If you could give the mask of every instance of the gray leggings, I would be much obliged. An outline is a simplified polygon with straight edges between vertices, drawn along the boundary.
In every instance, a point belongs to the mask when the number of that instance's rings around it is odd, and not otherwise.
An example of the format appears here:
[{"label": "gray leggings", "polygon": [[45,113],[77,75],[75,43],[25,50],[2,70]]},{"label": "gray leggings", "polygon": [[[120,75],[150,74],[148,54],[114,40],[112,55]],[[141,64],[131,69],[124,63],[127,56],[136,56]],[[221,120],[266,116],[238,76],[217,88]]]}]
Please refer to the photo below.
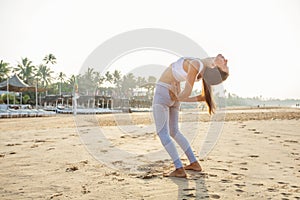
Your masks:
[{"label": "gray leggings", "polygon": [[178,118],[180,102],[176,101],[172,101],[170,97],[169,92],[170,85],[166,84],[167,83],[157,82],[156,89],[153,102],[153,111],[154,119],[156,127],[156,130],[160,138],[161,142],[172,159],[174,163],[176,169],[183,167],[183,166],[174,143],[171,137],[176,141],[185,153],[191,163],[195,162],[196,158],[192,150],[188,141],[183,134],[179,131],[178,124]]}]

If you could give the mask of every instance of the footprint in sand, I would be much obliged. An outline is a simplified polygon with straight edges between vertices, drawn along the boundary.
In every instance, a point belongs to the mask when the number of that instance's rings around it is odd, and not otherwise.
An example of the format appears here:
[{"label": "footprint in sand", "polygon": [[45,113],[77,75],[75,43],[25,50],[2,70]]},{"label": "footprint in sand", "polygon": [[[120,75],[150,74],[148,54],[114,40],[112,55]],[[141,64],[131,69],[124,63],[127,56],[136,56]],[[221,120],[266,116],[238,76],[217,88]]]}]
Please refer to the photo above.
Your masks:
[{"label": "footprint in sand", "polygon": [[276,183],[281,184],[289,184],[281,181],[280,181]]},{"label": "footprint in sand", "polygon": [[111,162],[113,165],[122,165],[123,163],[123,161],[119,160]]},{"label": "footprint in sand", "polygon": [[211,168],[210,169],[214,170],[225,171],[223,172],[228,172],[228,170],[223,168]]},{"label": "footprint in sand", "polygon": [[10,143],[5,145],[5,146],[9,146],[22,145],[18,143],[14,144]]},{"label": "footprint in sand", "polygon": [[73,172],[78,170],[80,169],[76,166],[72,166],[68,168],[67,167],[65,171],[68,172]]},{"label": "footprint in sand", "polygon": [[63,195],[63,193],[56,193],[58,194],[54,194],[50,196],[50,199],[54,199],[55,198]]},{"label": "footprint in sand", "polygon": [[236,177],[235,176],[235,180],[243,180],[244,179],[244,175],[240,175]]},{"label": "footprint in sand", "polygon": [[83,164],[88,164],[88,160],[84,160],[82,161],[79,162]]},{"label": "footprint in sand", "polygon": [[32,144],[34,145],[30,146],[30,148],[35,148],[39,146],[36,144]]},{"label": "footprint in sand", "polygon": [[245,128],[247,126],[243,124],[243,125],[240,126],[240,128]]},{"label": "footprint in sand", "polygon": [[242,193],[243,192],[245,191],[241,189],[237,189],[234,191]]},{"label": "footprint in sand", "polygon": [[232,172],[234,173],[230,173],[233,175],[243,175],[238,173]]},{"label": "footprint in sand", "polygon": [[235,176],[234,179],[237,180],[242,180],[244,178],[244,174],[234,173],[230,173]]},{"label": "footprint in sand", "polygon": [[277,192],[279,190],[275,188],[267,188],[267,191],[272,192]]},{"label": "footprint in sand", "polygon": [[254,183],[251,185],[258,186],[264,186],[264,184],[262,183]]},{"label": "footprint in sand", "polygon": [[254,158],[258,158],[260,156],[258,155],[251,155],[248,157]]},{"label": "footprint in sand", "polygon": [[284,142],[293,143],[298,143],[298,141],[294,140],[284,140]]},{"label": "footprint in sand", "polygon": [[242,170],[248,170],[248,168],[239,168]]},{"label": "footprint in sand", "polygon": [[242,188],[246,186],[245,184],[233,184],[237,187]]},{"label": "footprint in sand", "polygon": [[82,194],[84,194],[90,193],[90,190],[87,189],[85,185],[82,186],[82,192],[81,190]]},{"label": "footprint in sand", "polygon": [[185,194],[185,196],[190,197],[196,197],[196,195],[192,193],[188,194]]},{"label": "footprint in sand", "polygon": [[215,199],[220,199],[221,198],[220,195],[214,194],[213,194],[209,196],[210,198]]},{"label": "footprint in sand", "polygon": [[221,182],[224,183],[232,183],[232,181],[227,179],[221,179]]},{"label": "footprint in sand", "polygon": [[190,191],[195,190],[195,188],[184,188],[183,191]]},{"label": "footprint in sand", "polygon": [[264,132],[258,131],[254,128],[250,128],[252,129],[248,129],[248,131],[252,131],[254,134],[262,134]]},{"label": "footprint in sand", "polygon": [[48,141],[41,139],[37,139],[32,142],[37,143],[44,143]]},{"label": "footprint in sand", "polygon": [[217,177],[217,175],[213,174],[208,174],[209,177]]}]

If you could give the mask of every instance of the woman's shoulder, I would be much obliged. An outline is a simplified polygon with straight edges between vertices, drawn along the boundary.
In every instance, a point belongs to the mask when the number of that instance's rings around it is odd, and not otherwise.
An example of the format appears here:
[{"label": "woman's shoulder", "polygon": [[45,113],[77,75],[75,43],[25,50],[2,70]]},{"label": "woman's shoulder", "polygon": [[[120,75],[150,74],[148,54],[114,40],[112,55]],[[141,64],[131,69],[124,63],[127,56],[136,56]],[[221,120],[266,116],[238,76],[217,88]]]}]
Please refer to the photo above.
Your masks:
[{"label": "woman's shoulder", "polygon": [[191,57],[186,57],[185,56],[184,61],[186,64],[190,64],[191,65],[192,63],[192,66],[200,66],[201,64],[201,60],[199,58]]}]

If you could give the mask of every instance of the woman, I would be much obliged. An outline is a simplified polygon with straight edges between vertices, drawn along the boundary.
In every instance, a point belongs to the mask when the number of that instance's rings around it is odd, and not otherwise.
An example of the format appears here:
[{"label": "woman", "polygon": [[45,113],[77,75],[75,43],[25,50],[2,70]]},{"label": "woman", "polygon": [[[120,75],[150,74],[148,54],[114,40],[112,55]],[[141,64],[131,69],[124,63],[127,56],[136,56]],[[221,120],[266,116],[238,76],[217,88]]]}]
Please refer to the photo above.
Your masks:
[{"label": "woman", "polygon": [[[176,170],[165,176],[180,177],[186,177],[186,170],[203,171],[193,152],[188,141],[183,134],[179,131],[178,124],[178,115],[180,103],[178,102],[196,102],[205,101],[208,107],[209,114],[214,113],[215,105],[212,96],[211,85],[216,85],[227,79],[229,73],[227,65],[227,60],[220,54],[216,56],[218,57],[201,59],[184,57],[173,63],[163,72],[157,84],[153,102],[153,113],[156,126],[156,130],[164,147],[171,157],[176,168]],[[176,141],[185,153],[191,163],[183,168],[183,165],[179,157],[177,150],[171,137]],[[202,78],[202,94],[192,97],[190,97],[195,81],[199,81]],[[186,81],[183,91],[180,91],[180,81]]]}]

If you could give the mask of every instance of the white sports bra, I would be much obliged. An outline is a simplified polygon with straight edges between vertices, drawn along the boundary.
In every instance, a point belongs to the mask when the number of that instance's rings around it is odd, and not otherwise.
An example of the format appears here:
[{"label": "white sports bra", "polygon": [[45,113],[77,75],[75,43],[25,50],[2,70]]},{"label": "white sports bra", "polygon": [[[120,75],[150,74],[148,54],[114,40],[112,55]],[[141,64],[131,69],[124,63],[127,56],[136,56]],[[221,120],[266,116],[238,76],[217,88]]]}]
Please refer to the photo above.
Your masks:
[{"label": "white sports bra", "polygon": [[[182,81],[186,81],[187,79],[187,74],[183,67],[184,60],[187,59],[194,59],[199,60],[200,65],[199,69],[198,74],[202,71],[203,67],[204,67],[203,64],[200,59],[196,58],[188,57],[181,57],[181,58],[176,61],[177,62],[172,63],[172,72],[175,79],[180,82]],[[196,78],[198,76],[197,74]]]}]

